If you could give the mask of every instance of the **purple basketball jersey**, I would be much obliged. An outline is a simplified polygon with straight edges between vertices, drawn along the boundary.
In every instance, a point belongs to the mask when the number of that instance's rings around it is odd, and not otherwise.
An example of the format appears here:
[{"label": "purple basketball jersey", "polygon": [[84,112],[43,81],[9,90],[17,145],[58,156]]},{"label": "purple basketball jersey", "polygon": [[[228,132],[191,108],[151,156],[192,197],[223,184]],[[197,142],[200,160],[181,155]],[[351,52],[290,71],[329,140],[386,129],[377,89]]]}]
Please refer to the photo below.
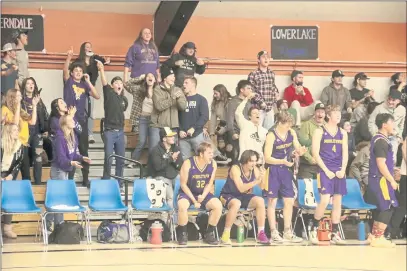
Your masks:
[{"label": "purple basketball jersey", "polygon": [[[230,176],[230,172],[233,167],[231,167],[225,184],[223,188],[222,189],[221,194],[231,194],[237,196],[241,195],[242,194],[237,188],[234,181],[232,180]],[[240,176],[244,184],[245,183],[250,183],[254,181],[255,177],[254,170],[250,172],[249,176],[245,176],[245,175],[241,166],[242,165],[238,165],[240,169]],[[252,189],[249,190],[244,192],[244,194],[250,194],[252,193]]]},{"label": "purple basketball jersey", "polygon": [[276,159],[284,159],[288,160],[291,155],[293,146],[293,135],[291,134],[291,130],[288,131],[285,139],[280,138],[275,129],[272,130],[272,131],[275,137],[272,154],[271,156]]},{"label": "purple basketball jersey", "polygon": [[323,132],[321,141],[320,150],[319,154],[326,167],[330,170],[334,170],[336,171],[340,169],[342,165],[342,157],[343,155],[342,150],[343,140],[343,136],[339,127],[334,135],[333,135],[327,130],[325,126],[322,126]]},{"label": "purple basketball jersey", "polygon": [[374,153],[374,149],[375,143],[379,140],[384,140],[387,142],[388,146],[388,150],[386,159],[386,163],[387,167],[392,175],[394,174],[393,150],[391,145],[387,137],[382,134],[378,133],[372,138],[370,147],[370,151],[369,172],[369,176],[376,177],[382,177],[382,175],[379,170],[378,167]]},{"label": "purple basketball jersey", "polygon": [[191,191],[194,195],[199,195],[203,193],[204,188],[209,182],[211,178],[213,171],[213,161],[209,164],[205,165],[203,169],[200,169],[197,165],[196,159],[194,155],[193,157],[189,158],[190,164],[191,164],[191,168],[189,169],[188,180],[188,186]]}]

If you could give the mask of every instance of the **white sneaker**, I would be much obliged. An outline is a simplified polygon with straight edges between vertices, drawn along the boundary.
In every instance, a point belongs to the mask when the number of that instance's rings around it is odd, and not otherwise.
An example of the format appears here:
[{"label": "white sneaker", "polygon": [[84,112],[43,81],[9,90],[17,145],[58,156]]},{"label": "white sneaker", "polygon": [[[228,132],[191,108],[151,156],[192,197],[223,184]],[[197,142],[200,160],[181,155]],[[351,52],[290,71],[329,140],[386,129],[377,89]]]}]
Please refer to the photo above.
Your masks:
[{"label": "white sneaker", "polygon": [[317,229],[314,229],[310,231],[309,234],[309,241],[314,245],[318,245],[319,243],[317,231]]},{"label": "white sneaker", "polygon": [[287,231],[289,232],[284,232],[283,237],[283,238],[285,242],[296,243],[300,243],[304,240],[302,238],[298,237],[294,234],[293,235],[292,231]]},{"label": "white sneaker", "polygon": [[279,230],[274,230],[270,232],[272,233],[271,234],[270,243],[283,243],[284,241],[281,235],[278,231]]},{"label": "white sneaker", "polygon": [[330,243],[333,245],[345,245],[346,243],[346,241],[342,239],[339,233],[331,233],[331,238]]},{"label": "white sneaker", "polygon": [[395,248],[396,246],[397,245],[388,240],[383,236],[379,237],[381,238],[377,238],[373,237],[370,244],[371,247],[391,248]]}]

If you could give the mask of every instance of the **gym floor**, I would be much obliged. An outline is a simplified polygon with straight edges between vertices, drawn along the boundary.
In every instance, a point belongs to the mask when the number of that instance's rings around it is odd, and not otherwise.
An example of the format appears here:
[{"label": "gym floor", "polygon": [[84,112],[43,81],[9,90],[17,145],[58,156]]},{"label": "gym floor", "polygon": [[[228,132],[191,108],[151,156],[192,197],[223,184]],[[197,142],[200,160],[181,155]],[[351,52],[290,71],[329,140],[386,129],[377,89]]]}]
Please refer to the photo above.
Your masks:
[{"label": "gym floor", "polygon": [[328,242],[317,246],[311,246],[306,243],[291,245],[273,245],[267,246],[257,245],[251,240],[247,240],[242,244],[235,244],[231,247],[211,247],[200,242],[189,242],[188,246],[181,247],[172,243],[165,243],[161,246],[156,246],[145,243],[124,244],[120,245],[112,244],[101,244],[94,242],[90,245],[50,245],[46,247],[41,244],[29,242],[24,243],[16,242],[6,243],[3,248],[2,261],[2,270],[23,271],[127,271],[141,270],[146,271],[191,271],[217,270],[228,271],[312,271],[406,271],[406,240],[396,241],[397,247],[393,249],[373,248],[359,241],[348,241],[347,246],[330,246]]}]

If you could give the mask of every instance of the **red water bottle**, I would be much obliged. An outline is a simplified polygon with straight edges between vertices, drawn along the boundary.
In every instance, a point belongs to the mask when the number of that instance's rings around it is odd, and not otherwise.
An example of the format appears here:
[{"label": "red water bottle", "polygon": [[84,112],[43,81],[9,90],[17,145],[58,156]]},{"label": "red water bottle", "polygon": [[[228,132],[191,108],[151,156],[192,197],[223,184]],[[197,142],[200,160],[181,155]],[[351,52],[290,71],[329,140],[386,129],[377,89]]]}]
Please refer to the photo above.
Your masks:
[{"label": "red water bottle", "polygon": [[150,243],[156,245],[161,245],[162,243],[162,236],[163,228],[160,222],[159,221],[155,221],[151,226],[150,231],[151,229],[151,234]]}]

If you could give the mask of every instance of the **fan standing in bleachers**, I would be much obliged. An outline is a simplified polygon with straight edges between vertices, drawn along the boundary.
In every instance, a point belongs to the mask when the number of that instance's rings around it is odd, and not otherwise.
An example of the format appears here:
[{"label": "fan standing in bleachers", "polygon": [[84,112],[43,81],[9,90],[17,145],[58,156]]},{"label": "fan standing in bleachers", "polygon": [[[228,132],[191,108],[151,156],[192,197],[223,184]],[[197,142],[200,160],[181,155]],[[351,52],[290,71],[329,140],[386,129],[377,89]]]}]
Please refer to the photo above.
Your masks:
[{"label": "fan standing in bleachers", "polygon": [[[79,152],[84,156],[88,156],[89,141],[88,134],[88,117],[89,112],[87,112],[87,100],[90,95],[97,100],[101,97],[90,81],[90,76],[84,73],[84,68],[81,62],[75,62],[70,64],[73,54],[72,47],[68,52],[63,71],[64,89],[64,99],[68,107],[75,106],[76,108],[75,118],[82,127],[82,131],[78,138],[79,148]],[[89,163],[83,162],[82,173],[83,180],[82,185],[86,187],[89,185]]]},{"label": "fan standing in bleachers", "polygon": [[1,51],[2,55],[1,64],[1,93],[2,99],[7,91],[14,88],[19,88],[18,77],[18,66],[13,63],[16,59],[16,51],[21,50],[16,48],[16,46],[12,43],[8,43],[3,46]]},{"label": "fan standing in bleachers", "polygon": [[[132,131],[138,133],[138,142],[134,150],[131,155],[133,160],[139,161],[143,150],[147,142],[152,143],[148,139],[152,132],[151,131],[150,123],[151,121],[151,116],[154,107],[152,98],[154,89],[157,85],[157,81],[155,77],[152,73],[149,73],[136,78],[132,78],[128,81],[124,83],[124,87],[126,91],[130,93],[133,97],[133,101],[130,115],[130,119],[132,124]],[[129,164],[128,167],[133,169],[134,165],[133,164]]]},{"label": "fan standing in bleachers", "polygon": [[16,53],[16,64],[18,68],[18,83],[21,88],[22,83],[24,79],[29,77],[28,64],[29,66],[29,57],[28,53],[25,49],[25,45],[26,47],[28,43],[28,30],[22,29],[17,29],[12,32],[11,36],[12,42],[14,42],[16,46],[19,50]]},{"label": "fan standing in bleachers", "polygon": [[29,125],[34,125],[37,120],[37,105],[39,101],[39,96],[33,98],[32,102],[33,108],[32,114],[30,115],[24,110],[21,107],[22,95],[20,91],[16,89],[11,89],[7,91],[7,92],[3,102],[2,111],[2,116],[6,116],[5,123],[18,125],[19,129],[19,138],[24,147],[23,159],[21,167],[21,173],[22,179],[31,180],[30,175],[29,147]]},{"label": "fan standing in bleachers", "polygon": [[[19,130],[18,125],[14,124],[10,124],[2,126],[1,151],[1,181],[9,181],[16,180],[19,171],[22,163],[24,149],[22,144],[19,138]],[[2,215],[2,232],[5,237],[10,238],[17,238],[17,234],[13,232],[12,227],[12,215]]]},{"label": "fan standing in bleachers", "polygon": [[[36,121],[34,125],[29,125],[29,153],[30,163],[33,167],[33,172],[35,184],[37,185],[41,184],[42,178],[42,155],[44,151],[43,146],[43,134],[47,135],[46,134],[48,130],[48,113],[45,105],[40,98],[37,105],[36,104],[37,110],[36,109],[37,116]],[[33,77],[29,77],[24,79],[22,83],[22,92],[23,96],[22,103],[22,109],[27,112],[31,116],[33,113],[33,102],[35,97],[39,97],[41,90],[39,90],[36,82]]]},{"label": "fan standing in bleachers", "polygon": [[[112,79],[110,85],[108,84],[104,70],[104,66],[100,61],[97,65],[101,75],[101,79],[103,87],[104,105],[104,129],[103,133],[104,143],[104,162],[103,179],[110,179],[111,168],[112,164],[112,159],[108,159],[110,155],[114,153],[119,156],[125,157],[125,137],[124,133],[125,119],[124,113],[128,106],[128,101],[124,94],[124,88],[122,79],[117,76]],[[115,158],[115,175],[119,177],[123,177],[124,164],[124,160],[119,158]],[[120,187],[124,186],[123,185],[122,181],[118,180]]]},{"label": "fan standing in bleachers", "polygon": [[135,78],[145,74],[151,73],[159,79],[158,81],[161,81],[160,76],[160,67],[159,54],[158,49],[152,37],[151,29],[147,28],[143,28],[140,32],[137,38],[133,44],[129,49],[126,55],[124,69],[123,81],[127,82],[129,78],[128,74],[131,70],[130,78]]},{"label": "fan standing in bleachers", "polygon": [[[92,45],[90,42],[85,42],[80,46],[80,50],[78,58],[73,62],[82,62],[84,68],[85,68],[84,72],[89,75],[91,84],[95,86],[99,75],[99,71],[97,65],[100,61],[104,66],[110,63],[110,58],[108,57],[105,58],[98,55],[93,52]],[[94,101],[92,97],[88,97],[88,102],[89,116],[88,123],[89,143],[91,144],[95,143],[93,135],[94,119],[93,115]]]}]

